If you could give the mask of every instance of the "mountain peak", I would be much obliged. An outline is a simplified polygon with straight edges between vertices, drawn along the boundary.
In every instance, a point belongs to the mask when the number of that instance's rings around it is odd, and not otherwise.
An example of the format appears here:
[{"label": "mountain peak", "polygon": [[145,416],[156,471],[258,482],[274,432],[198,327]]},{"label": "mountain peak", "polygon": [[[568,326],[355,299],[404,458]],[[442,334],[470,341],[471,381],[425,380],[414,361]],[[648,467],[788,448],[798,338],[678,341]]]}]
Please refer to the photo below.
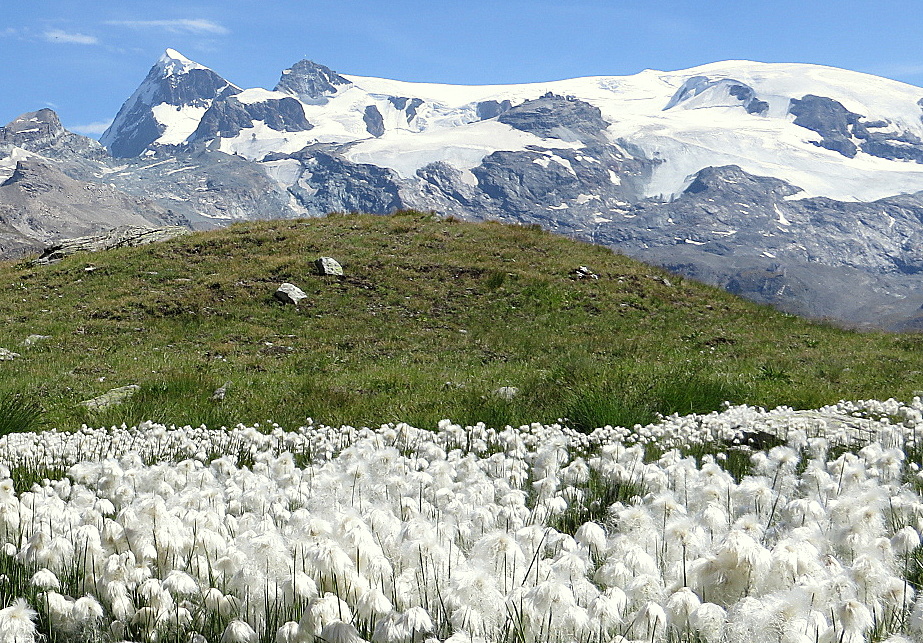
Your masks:
[{"label": "mountain peak", "polygon": [[192,60],[187,58],[177,51],[171,48],[167,48],[155,66],[163,71],[163,77],[174,75],[185,74],[195,69],[208,70],[208,68]]},{"label": "mountain peak", "polygon": [[18,145],[25,141],[30,141],[47,138],[52,138],[61,134],[65,131],[56,113],[52,109],[44,108],[33,112],[28,112],[21,115],[0,129],[0,142],[9,142]]},{"label": "mountain peak", "polygon": [[150,70],[144,80],[131,97],[125,102],[111,125],[99,140],[118,158],[136,156],[153,144],[180,144],[195,130],[196,122],[216,98],[237,94],[241,90],[210,69],[185,57],[174,49],[167,49]]},{"label": "mountain peak", "polygon": [[304,59],[294,64],[291,68],[284,70],[275,91],[291,94],[307,102],[311,102],[336,93],[341,86],[351,85],[350,81],[327,67],[306,59]]}]

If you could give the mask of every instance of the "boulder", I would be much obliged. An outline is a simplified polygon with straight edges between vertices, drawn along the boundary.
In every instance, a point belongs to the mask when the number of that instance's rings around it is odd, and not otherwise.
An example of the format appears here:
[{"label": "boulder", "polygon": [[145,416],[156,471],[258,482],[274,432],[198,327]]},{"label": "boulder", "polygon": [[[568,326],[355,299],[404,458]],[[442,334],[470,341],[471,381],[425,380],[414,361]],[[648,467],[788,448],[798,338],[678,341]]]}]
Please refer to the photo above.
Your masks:
[{"label": "boulder", "polygon": [[314,264],[319,275],[330,276],[343,276],[343,268],[336,260],[330,257],[321,257],[314,261]]},{"label": "boulder", "polygon": [[294,285],[286,282],[281,284],[275,292],[274,297],[278,300],[287,303],[298,305],[300,301],[307,298],[307,296],[301,289]]},{"label": "boulder", "polygon": [[133,247],[166,240],[190,233],[190,229],[180,226],[174,226],[159,228],[145,228],[134,226],[125,226],[111,230],[104,234],[62,240],[46,247],[42,254],[33,262],[37,264],[48,264],[57,262],[66,257],[81,251],[98,251],[121,247]]},{"label": "boulder", "polygon": [[101,411],[116,405],[120,404],[134,395],[140,390],[140,386],[133,384],[112,389],[97,397],[79,403],[91,411]]}]

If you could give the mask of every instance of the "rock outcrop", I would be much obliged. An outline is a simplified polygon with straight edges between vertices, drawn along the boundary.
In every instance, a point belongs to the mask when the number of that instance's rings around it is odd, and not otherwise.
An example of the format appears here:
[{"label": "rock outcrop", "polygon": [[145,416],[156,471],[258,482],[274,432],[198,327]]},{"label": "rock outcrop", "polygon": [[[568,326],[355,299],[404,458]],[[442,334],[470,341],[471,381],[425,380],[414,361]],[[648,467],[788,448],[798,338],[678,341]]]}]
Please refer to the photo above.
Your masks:
[{"label": "rock outcrop", "polygon": [[188,228],[176,226],[156,228],[125,226],[114,229],[101,234],[61,240],[46,247],[34,263],[42,265],[54,263],[68,256],[81,252],[93,252],[122,247],[134,247],[167,240],[190,233]]}]

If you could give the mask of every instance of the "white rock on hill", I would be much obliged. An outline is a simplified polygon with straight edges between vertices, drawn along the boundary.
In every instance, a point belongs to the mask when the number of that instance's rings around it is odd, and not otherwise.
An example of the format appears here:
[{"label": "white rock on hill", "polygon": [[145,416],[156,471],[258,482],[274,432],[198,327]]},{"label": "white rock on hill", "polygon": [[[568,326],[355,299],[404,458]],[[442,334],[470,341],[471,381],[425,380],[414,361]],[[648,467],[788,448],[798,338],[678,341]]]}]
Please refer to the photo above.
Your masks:
[{"label": "white rock on hill", "polygon": [[306,299],[307,295],[300,288],[290,283],[286,282],[281,284],[275,292],[274,297],[278,300],[287,303],[298,305],[300,301]]}]

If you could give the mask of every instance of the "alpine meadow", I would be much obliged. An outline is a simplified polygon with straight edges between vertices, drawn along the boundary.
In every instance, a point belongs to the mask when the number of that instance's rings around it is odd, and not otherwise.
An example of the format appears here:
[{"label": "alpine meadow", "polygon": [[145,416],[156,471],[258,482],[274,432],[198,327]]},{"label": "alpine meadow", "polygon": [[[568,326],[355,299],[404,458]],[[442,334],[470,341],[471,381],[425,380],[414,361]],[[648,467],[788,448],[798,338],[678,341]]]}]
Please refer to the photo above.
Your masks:
[{"label": "alpine meadow", "polygon": [[[1,112],[26,95],[31,103],[5,115],[0,126],[0,643],[923,643],[923,91],[915,12],[880,2],[803,3],[547,2],[310,2],[86,3],[49,2],[10,5],[0,32]],[[819,52],[847,44],[840,57]]]},{"label": "alpine meadow", "polygon": [[[923,402],[836,402],[838,398],[911,397],[920,369],[916,336],[848,331],[774,311],[613,253],[529,227],[466,223],[415,211],[390,216],[353,215],[241,224],[141,247],[72,255],[55,264],[7,263],[2,273],[3,361],[0,528],[3,534],[0,630],[9,641],[353,642],[776,641],[907,641],[923,634],[920,476]],[[272,297],[280,282],[298,283],[308,297],[295,306]],[[322,252],[342,261],[343,277],[319,276],[312,263]],[[130,384],[135,395],[109,407],[85,403]]]}]

